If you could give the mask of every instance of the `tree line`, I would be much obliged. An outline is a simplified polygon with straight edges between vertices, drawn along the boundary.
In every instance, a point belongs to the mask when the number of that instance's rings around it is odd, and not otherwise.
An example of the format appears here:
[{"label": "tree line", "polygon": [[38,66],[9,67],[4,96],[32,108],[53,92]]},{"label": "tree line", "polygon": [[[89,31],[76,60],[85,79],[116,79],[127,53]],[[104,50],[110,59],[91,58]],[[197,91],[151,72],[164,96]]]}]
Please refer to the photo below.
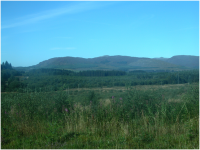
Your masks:
[{"label": "tree line", "polygon": [[35,69],[31,70],[26,74],[32,76],[44,74],[53,75],[57,75],[74,76],[119,76],[126,75],[126,72],[125,71],[111,70],[113,71],[99,70],[90,70],[75,72],[75,71],[60,69],[53,69],[44,68],[40,69]]},{"label": "tree line", "polygon": [[199,82],[199,70],[195,70],[175,72],[148,72],[142,71],[130,72],[118,71],[114,70],[112,71],[98,70],[94,70],[75,72],[70,70],[52,69],[34,69],[27,72],[22,71],[18,71],[12,68],[12,65],[7,62],[2,64],[4,66],[1,70],[1,92],[43,92],[54,91],[65,90],[69,88],[92,88],[96,87],[100,88],[104,87],[123,86],[148,85],[154,85],[175,84],[179,84],[188,83]]}]

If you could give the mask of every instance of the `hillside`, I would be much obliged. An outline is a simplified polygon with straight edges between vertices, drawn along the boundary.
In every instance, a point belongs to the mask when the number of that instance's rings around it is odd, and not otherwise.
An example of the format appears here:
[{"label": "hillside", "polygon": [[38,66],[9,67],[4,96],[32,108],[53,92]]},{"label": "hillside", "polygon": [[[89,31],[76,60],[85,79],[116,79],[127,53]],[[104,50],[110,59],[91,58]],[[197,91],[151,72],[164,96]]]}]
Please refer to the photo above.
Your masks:
[{"label": "hillside", "polygon": [[[28,67],[26,67],[26,70],[33,69],[45,68],[64,69],[77,71],[84,70],[121,70],[125,71],[142,70],[150,71],[167,70],[171,71],[190,69],[198,69],[199,65],[199,57],[197,56],[188,56],[182,55],[178,56],[174,56],[171,58],[152,58],[154,59],[148,58],[133,57],[127,56],[119,56],[121,55],[113,56],[108,56],[107,55],[103,56],[94,58],[90,58],[70,57],[58,57],[43,61],[36,65]],[[17,68],[16,66],[16,69],[23,69],[23,67]]]},{"label": "hillside", "polygon": [[176,55],[178,56],[174,56],[166,60],[163,60],[169,63],[174,64],[181,66],[184,66],[190,68],[198,69],[199,67],[199,57],[197,56],[181,55]]}]

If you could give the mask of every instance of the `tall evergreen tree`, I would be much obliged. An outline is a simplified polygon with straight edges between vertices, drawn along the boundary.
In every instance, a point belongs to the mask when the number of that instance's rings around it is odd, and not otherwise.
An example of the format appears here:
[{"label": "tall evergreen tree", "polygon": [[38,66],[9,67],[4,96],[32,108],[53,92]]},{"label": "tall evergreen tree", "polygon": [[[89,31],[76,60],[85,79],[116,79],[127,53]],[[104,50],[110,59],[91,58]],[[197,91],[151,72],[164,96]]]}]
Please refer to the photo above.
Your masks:
[{"label": "tall evergreen tree", "polygon": [[1,65],[1,67],[2,71],[4,69],[12,69],[12,67],[11,63],[9,64],[6,60],[5,64],[4,61]]}]

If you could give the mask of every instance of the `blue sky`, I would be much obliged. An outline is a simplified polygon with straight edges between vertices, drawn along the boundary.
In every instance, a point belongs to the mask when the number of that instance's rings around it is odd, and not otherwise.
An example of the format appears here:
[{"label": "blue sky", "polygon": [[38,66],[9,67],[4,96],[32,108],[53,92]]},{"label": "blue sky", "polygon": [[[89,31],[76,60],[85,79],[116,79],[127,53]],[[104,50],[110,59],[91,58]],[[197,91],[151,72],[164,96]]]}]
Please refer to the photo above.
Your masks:
[{"label": "blue sky", "polygon": [[35,65],[42,61],[55,57],[63,57],[67,56],[88,58],[92,58],[107,55],[113,56],[118,55],[138,57],[147,57],[151,58],[160,57],[164,57],[169,58],[175,55],[192,55],[199,56],[199,1],[121,1],[99,1],[101,2],[89,1],[85,2],[79,1],[17,1],[1,1],[1,62],[9,61],[14,67],[23,66],[28,66]]}]

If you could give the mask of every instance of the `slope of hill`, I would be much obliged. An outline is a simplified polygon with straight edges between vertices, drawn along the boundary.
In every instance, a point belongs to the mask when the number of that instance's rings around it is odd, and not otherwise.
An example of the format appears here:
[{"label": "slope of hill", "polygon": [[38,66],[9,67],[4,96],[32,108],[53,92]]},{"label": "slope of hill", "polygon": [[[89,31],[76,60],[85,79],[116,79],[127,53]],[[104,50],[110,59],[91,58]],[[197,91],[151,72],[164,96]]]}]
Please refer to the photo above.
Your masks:
[{"label": "slope of hill", "polygon": [[[113,56],[106,56],[108,55],[94,58],[90,58],[86,59],[87,58],[73,57],[58,57],[43,61],[36,65],[28,67],[26,67],[26,71],[28,69],[51,68],[58,69],[64,69],[77,71],[84,70],[121,70],[125,71],[142,70],[155,70],[153,71],[160,70],[169,70],[167,71],[173,70],[177,70],[194,69],[198,69],[199,65],[199,57],[197,56],[187,56],[185,55],[175,56],[171,58],[156,58],[150,59],[152,58],[144,58],[125,56],[119,56],[121,55]],[[17,69],[22,69],[22,67],[19,68],[15,67]]]},{"label": "slope of hill", "polygon": [[166,60],[163,61],[165,61],[172,64],[176,64],[177,65],[186,67],[191,68],[198,69],[199,67],[199,56],[182,55],[181,55],[176,55],[178,56],[174,56]]}]

